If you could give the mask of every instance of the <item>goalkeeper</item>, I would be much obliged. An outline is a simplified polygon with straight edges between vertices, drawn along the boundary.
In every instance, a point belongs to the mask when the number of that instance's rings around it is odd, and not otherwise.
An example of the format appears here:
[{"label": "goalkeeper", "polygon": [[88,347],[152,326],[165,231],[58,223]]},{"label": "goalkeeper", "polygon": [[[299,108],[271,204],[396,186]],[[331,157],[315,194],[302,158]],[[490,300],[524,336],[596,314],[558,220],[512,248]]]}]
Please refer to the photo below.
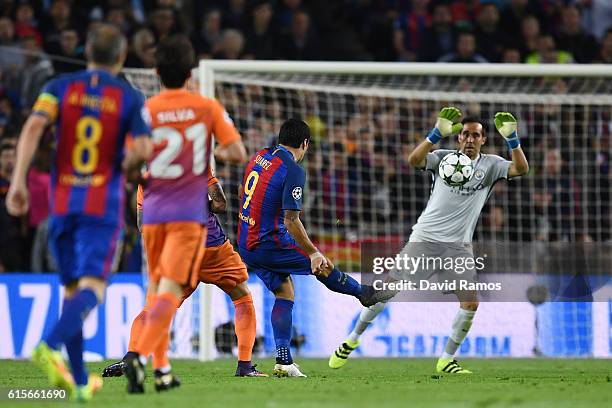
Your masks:
[{"label": "goalkeeper", "polygon": [[[481,211],[486,202],[495,183],[501,179],[507,179],[526,174],[530,168],[521,147],[517,132],[517,121],[511,113],[500,112],[495,115],[495,125],[497,130],[505,139],[512,155],[512,162],[498,156],[480,153],[488,138],[481,122],[472,118],[464,118],[460,123],[461,112],[455,107],[445,107],[441,111],[434,127],[423,142],[416,147],[408,159],[411,166],[430,171],[433,177],[433,187],[428,203],[413,228],[409,239],[400,256],[419,257],[426,251],[428,256],[461,258],[473,258],[471,243],[474,230]],[[472,372],[460,366],[455,357],[455,353],[467,335],[478,307],[477,291],[454,291],[460,303],[460,307],[454,319],[445,349],[437,362],[436,371],[441,373],[458,374],[468,374]],[[430,151],[440,140],[458,134],[458,149],[472,160],[473,177],[462,187],[451,187],[439,178],[438,166],[442,158],[454,151],[441,149]],[[385,303],[380,302],[371,307],[363,308],[358,321],[349,336],[330,357],[329,364],[330,368],[340,368],[345,364],[350,354],[360,344],[360,337],[372,321],[385,308]],[[473,268],[462,273],[462,279],[475,280],[477,271]],[[432,271],[427,278],[437,272],[440,281],[444,281],[446,271]],[[422,269],[410,272],[418,276],[423,276],[429,272]],[[398,280],[397,271],[392,271],[393,278]]]}]

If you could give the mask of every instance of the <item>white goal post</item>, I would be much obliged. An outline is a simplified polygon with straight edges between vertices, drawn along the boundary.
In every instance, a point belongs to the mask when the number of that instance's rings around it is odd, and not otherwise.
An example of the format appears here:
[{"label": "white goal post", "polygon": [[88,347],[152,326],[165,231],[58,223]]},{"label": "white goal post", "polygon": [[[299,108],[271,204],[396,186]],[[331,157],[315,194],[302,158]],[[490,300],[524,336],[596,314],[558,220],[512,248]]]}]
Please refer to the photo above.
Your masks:
[{"label": "white goal post", "polygon": [[[446,104],[455,104],[472,115],[488,115],[498,109],[518,113],[521,137],[533,169],[533,177],[526,177],[517,188],[496,190],[477,228],[477,236],[497,241],[514,240],[610,240],[610,173],[605,173],[600,161],[610,160],[610,138],[612,134],[612,69],[609,65],[479,64],[201,60],[197,69],[199,92],[204,96],[218,98],[225,106],[246,140],[251,155],[277,130],[278,119],[291,115],[305,117],[317,135],[309,177],[313,179],[305,206],[307,228],[328,251],[349,271],[355,271],[355,244],[385,236],[404,239],[427,199],[428,184],[424,177],[410,172],[404,177],[401,156],[428,131],[438,110]],[[199,345],[197,356],[200,360],[214,359],[219,354],[215,343],[216,311],[214,301],[216,289],[201,284],[197,314]],[[235,204],[237,169],[224,168],[224,185],[230,206],[224,228],[235,244],[236,208]],[[568,188],[567,195],[548,192],[545,173],[555,166],[550,150],[560,151],[558,160],[568,162],[556,176],[561,189]],[[150,96],[155,76],[152,70],[124,69],[129,81]],[[267,325],[269,311],[264,304],[258,310],[258,332],[270,335],[261,326]],[[491,132],[489,149],[505,156],[505,144]],[[360,136],[368,137],[368,158],[360,159]],[[602,308],[584,309],[576,306],[577,320]],[[322,316],[301,316],[296,304],[296,321],[302,322]],[[555,343],[555,347],[572,355],[571,347]],[[559,342],[540,333],[538,342]],[[575,334],[582,337],[585,323],[581,320]],[[563,201],[568,197],[574,200],[569,211]],[[551,313],[540,318],[540,326],[544,326]],[[601,328],[594,326],[590,336],[597,336]],[[430,310],[431,319],[436,319],[436,310]],[[568,187],[562,178],[572,178]],[[581,211],[573,213],[574,203]],[[385,188],[379,188],[381,177]],[[308,355],[319,355],[315,349]],[[547,348],[541,343],[533,347]],[[384,170],[393,167],[390,175]]]}]

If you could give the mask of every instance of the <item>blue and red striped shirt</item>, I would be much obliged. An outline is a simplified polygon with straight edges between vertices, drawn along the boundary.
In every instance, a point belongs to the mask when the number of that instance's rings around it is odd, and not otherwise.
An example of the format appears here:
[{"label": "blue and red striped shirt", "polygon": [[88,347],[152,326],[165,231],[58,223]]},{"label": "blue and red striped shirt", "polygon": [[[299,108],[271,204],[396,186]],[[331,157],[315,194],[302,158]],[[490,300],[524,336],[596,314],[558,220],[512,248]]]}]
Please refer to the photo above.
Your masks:
[{"label": "blue and red striped shirt", "polygon": [[129,132],[133,137],[148,136],[150,131],[148,114],[143,107],[144,99],[129,83],[105,71],[99,70],[88,70],[64,75],[46,84],[33,107],[33,113],[47,116],[55,126],[56,151],[51,174],[50,211],[52,215],[82,214],[101,217],[108,220],[121,219],[124,206],[124,179],[121,167],[126,136]]},{"label": "blue and red striped shirt", "polygon": [[238,243],[239,247],[251,250],[258,248],[263,249],[286,248],[295,247],[296,243],[287,230],[284,224],[284,210],[301,210],[303,192],[305,180],[305,172],[296,162],[292,153],[282,146],[262,149],[252,157],[247,166],[244,175],[243,192],[239,212]]}]

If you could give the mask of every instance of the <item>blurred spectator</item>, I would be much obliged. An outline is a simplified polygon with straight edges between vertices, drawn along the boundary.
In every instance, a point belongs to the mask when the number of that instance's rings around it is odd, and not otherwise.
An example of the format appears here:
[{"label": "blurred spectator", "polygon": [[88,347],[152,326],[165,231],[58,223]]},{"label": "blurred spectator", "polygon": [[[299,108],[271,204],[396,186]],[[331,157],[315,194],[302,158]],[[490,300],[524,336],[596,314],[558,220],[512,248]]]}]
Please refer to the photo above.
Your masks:
[{"label": "blurred spectator", "polygon": [[220,59],[239,59],[243,58],[244,38],[240,31],[235,29],[227,29],[223,31],[220,50],[214,56],[215,58]]},{"label": "blurred spectator", "polygon": [[169,35],[180,32],[180,28],[176,16],[174,9],[167,7],[162,7],[155,10],[152,14],[150,20],[150,26],[157,40],[161,39]]},{"label": "blurred spectator", "polygon": [[211,9],[204,14],[203,23],[200,32],[195,34],[192,38],[196,52],[200,55],[208,56],[209,59],[215,54],[219,52],[221,47],[221,12],[217,9]]},{"label": "blurred spectator", "polygon": [[226,6],[223,13],[223,26],[229,28],[234,28],[240,31],[244,31],[248,25],[247,2],[246,0],[228,0],[225,2]]},{"label": "blurred spectator", "polygon": [[44,54],[35,37],[30,36],[23,39],[22,46],[27,53],[25,57],[25,64],[20,74],[21,80],[20,101],[22,106],[28,109],[32,106],[40,90],[44,84],[53,74],[53,67],[46,54]]},{"label": "blurred spectator", "polygon": [[273,14],[273,9],[270,1],[262,1],[253,8],[252,15],[252,19],[248,29],[246,31],[246,53],[251,57],[255,59],[269,60],[275,58],[275,47],[274,43],[275,37],[271,25]]},{"label": "blurred spectator", "polygon": [[53,270],[52,262],[49,261],[50,256],[47,246],[47,220],[49,213],[49,200],[48,200],[50,188],[50,166],[51,148],[47,145],[41,147],[34,157],[33,165],[28,174],[27,183],[30,196],[30,208],[28,216],[28,241],[32,243],[32,248],[30,261],[32,271],[37,272],[43,272]]},{"label": "blurred spectator", "polygon": [[593,35],[598,39],[602,40],[605,33],[612,25],[612,1],[608,0],[574,0],[574,3],[582,9],[582,27]]},{"label": "blurred spectator", "polygon": [[20,68],[23,65],[24,61],[23,55],[18,48],[20,44],[16,41],[13,21],[6,17],[0,17],[0,72],[2,72],[2,80],[6,79],[7,74],[14,75]]},{"label": "blurred spectator", "polygon": [[108,10],[106,14],[106,22],[113,25],[117,27],[120,31],[129,36],[132,30],[134,23],[128,15],[127,10],[123,7],[113,7]]},{"label": "blurred spectator", "polygon": [[563,9],[562,16],[562,24],[557,39],[558,48],[571,54],[578,63],[588,63],[594,60],[597,56],[599,46],[594,36],[584,31],[580,25],[580,14],[578,10],[575,6],[568,6]]},{"label": "blurred spectator", "polygon": [[73,28],[77,27],[77,21],[73,20],[69,2],[66,0],[54,0],[50,6],[48,14],[43,21],[41,29],[44,34],[44,48],[47,52],[52,53],[56,51],[60,48],[60,39],[62,31],[71,27]]},{"label": "blurred spectator", "polygon": [[520,63],[522,62],[521,55],[520,51],[518,49],[514,48],[507,48],[503,50],[502,55],[502,61],[500,62],[507,63]]},{"label": "blurred spectator", "polygon": [[291,32],[282,37],[278,46],[278,50],[282,58],[289,60],[316,60],[320,52],[320,46],[318,38],[312,29],[310,16],[305,11],[298,11],[293,14],[293,19],[291,27]]},{"label": "blurred spectator", "polygon": [[537,16],[538,20],[540,16],[539,8],[537,6],[537,1],[529,0],[510,0],[510,3],[501,14],[501,19],[500,23],[503,31],[510,34],[515,33],[519,27],[521,27],[524,19],[528,16]]},{"label": "blurred spectator", "polygon": [[448,3],[451,3],[453,20],[459,24],[463,26],[470,26],[476,18],[478,8],[480,4],[481,0],[453,0]]},{"label": "blurred spectator", "polygon": [[428,11],[428,6],[429,0],[411,0],[411,10],[407,13],[402,13],[394,24],[394,33],[393,42],[398,61],[415,61],[417,52],[419,49],[421,41],[426,41],[424,34],[426,29],[431,22],[431,16]]},{"label": "blurred spectator", "polygon": [[452,52],[455,46],[455,35],[450,7],[447,3],[437,3],[433,9],[431,25],[424,32],[422,37],[428,39],[419,44],[418,61],[435,62],[443,56]]},{"label": "blurred spectator", "polygon": [[569,63],[573,63],[573,56],[567,52],[563,51],[557,49],[553,36],[548,34],[539,36],[538,42],[537,51],[529,55],[526,60],[526,63],[532,64],[543,63],[554,63],[558,64]]},{"label": "blurred spectator", "polygon": [[456,42],[456,51],[440,58],[438,62],[457,63],[484,63],[489,62],[481,55],[476,53],[476,40],[474,34],[471,32],[465,31],[459,33]]},{"label": "blurred spectator", "polygon": [[155,38],[152,32],[147,28],[141,28],[134,34],[129,52],[125,64],[126,67],[141,68],[153,68],[155,65]]},{"label": "blurred spectator", "polygon": [[0,147],[0,272],[11,271],[27,270],[27,262],[25,258],[28,254],[27,249],[24,244],[24,231],[22,219],[13,217],[9,215],[6,209],[5,202],[6,195],[10,184],[10,179],[15,162],[15,146],[3,143]]},{"label": "blurred spectator", "polygon": [[603,37],[602,42],[601,49],[599,54],[599,58],[595,61],[601,63],[612,64],[612,28],[610,28]]},{"label": "blurred spectator", "polygon": [[65,28],[60,35],[59,49],[53,52],[54,56],[61,57],[53,61],[53,67],[56,74],[76,71],[84,68],[85,64],[85,60],[83,48],[79,44],[79,37],[77,31],[71,28]]},{"label": "blurred spectator", "polygon": [[560,149],[556,148],[549,148],[545,153],[542,165],[542,175],[538,180],[538,187],[533,194],[533,200],[538,218],[538,225],[537,240],[552,241],[564,241],[577,239],[576,234],[575,222],[580,218],[579,195],[579,188],[574,178],[567,173],[562,171],[563,161]]},{"label": "blurred spectator", "polygon": [[540,25],[538,19],[532,15],[528,15],[522,20],[521,27],[521,36],[515,39],[514,46],[520,49],[523,60],[532,53],[537,51],[538,45],[538,40],[540,36]]},{"label": "blurred spectator", "polygon": [[302,0],[281,0],[280,4],[277,8],[275,22],[276,26],[280,33],[285,34],[290,32],[295,13],[301,10],[303,10],[302,5]]},{"label": "blurred spectator", "polygon": [[15,163],[15,158],[16,150],[15,146],[8,143],[3,142],[0,146],[0,196],[3,200],[8,191],[8,187],[10,184],[10,180]]},{"label": "blurred spectator", "polygon": [[477,25],[475,31],[478,53],[491,62],[499,62],[501,59],[502,50],[509,42],[507,33],[502,30],[499,25],[500,16],[499,11],[496,5],[492,3],[486,3],[481,6],[477,16]]},{"label": "blurred spectator", "polygon": [[37,27],[38,25],[34,16],[34,10],[31,4],[27,2],[23,2],[18,4],[15,15],[15,33],[18,38],[34,36],[39,44],[42,40],[42,36]]}]

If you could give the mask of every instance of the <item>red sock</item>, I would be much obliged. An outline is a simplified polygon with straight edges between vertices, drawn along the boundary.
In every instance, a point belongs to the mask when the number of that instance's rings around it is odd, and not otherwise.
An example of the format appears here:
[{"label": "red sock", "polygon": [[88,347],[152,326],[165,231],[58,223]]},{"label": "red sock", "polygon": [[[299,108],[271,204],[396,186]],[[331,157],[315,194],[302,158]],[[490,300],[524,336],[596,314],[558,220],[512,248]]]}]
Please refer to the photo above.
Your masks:
[{"label": "red sock", "polygon": [[235,330],[238,341],[238,361],[251,361],[253,348],[256,336],[256,315],[251,295],[249,294],[233,301],[235,308]]},{"label": "red sock", "polygon": [[148,357],[156,348],[158,344],[162,339],[160,334],[164,333],[168,333],[174,315],[180,302],[180,300],[170,293],[164,293],[153,298],[151,304],[146,321],[143,328],[141,336],[137,343],[135,351],[142,356]]}]

